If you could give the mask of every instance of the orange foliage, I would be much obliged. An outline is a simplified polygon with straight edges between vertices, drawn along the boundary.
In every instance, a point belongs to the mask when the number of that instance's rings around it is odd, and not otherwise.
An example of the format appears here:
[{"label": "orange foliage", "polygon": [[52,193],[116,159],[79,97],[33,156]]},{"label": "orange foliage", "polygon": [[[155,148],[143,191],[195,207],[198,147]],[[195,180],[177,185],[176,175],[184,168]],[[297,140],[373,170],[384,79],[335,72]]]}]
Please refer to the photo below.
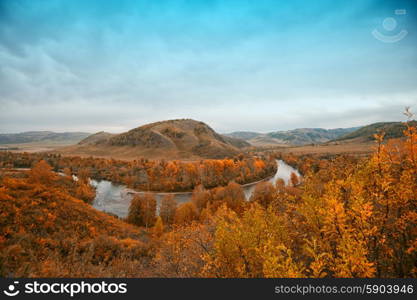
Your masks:
[{"label": "orange foliage", "polygon": [[178,225],[184,225],[189,224],[198,218],[198,214],[197,210],[195,206],[192,202],[187,202],[189,203],[184,203],[179,206],[176,211],[174,219],[174,223]]},{"label": "orange foliage", "polygon": [[[148,250],[146,245],[143,241],[143,233],[138,229],[104,213],[97,211],[87,204],[71,195],[71,187],[65,177],[56,176],[45,162],[40,162],[25,176],[15,178],[7,176],[0,176],[0,277],[96,277],[138,275]],[[132,272],[132,266],[137,267],[135,273]]]},{"label": "orange foliage", "polygon": [[[301,171],[302,180],[292,173],[290,186],[279,179],[275,186],[266,182],[257,185],[248,203],[239,183],[269,174],[272,166],[268,160],[240,157],[233,159],[203,161],[190,163],[140,160],[133,162],[59,157],[48,155],[28,172],[9,173],[0,170],[0,276],[88,276],[224,277],[315,277],[417,277],[417,129],[409,125],[402,138],[384,143],[382,136],[377,134],[375,152],[369,157],[356,157],[344,155],[318,156],[276,155]],[[89,177],[110,178],[151,189],[181,190],[194,188],[191,202],[181,204],[177,209],[174,198],[167,196],[161,202],[158,218],[155,198],[151,195],[136,195],[132,201],[127,221],[144,228],[129,225],[120,220],[95,210],[85,202],[92,197],[86,189]],[[10,167],[10,160],[19,167],[33,162],[31,155],[0,154],[0,164]],[[57,176],[47,162],[54,162],[54,169],[59,170],[66,166],[65,176]],[[71,172],[78,174],[79,182],[70,181]]]},{"label": "orange foliage", "polygon": [[156,201],[155,197],[151,194],[136,194],[132,200],[129,209],[127,220],[129,223],[134,224],[138,226],[143,226],[146,228],[150,228],[155,224],[156,218]]}]

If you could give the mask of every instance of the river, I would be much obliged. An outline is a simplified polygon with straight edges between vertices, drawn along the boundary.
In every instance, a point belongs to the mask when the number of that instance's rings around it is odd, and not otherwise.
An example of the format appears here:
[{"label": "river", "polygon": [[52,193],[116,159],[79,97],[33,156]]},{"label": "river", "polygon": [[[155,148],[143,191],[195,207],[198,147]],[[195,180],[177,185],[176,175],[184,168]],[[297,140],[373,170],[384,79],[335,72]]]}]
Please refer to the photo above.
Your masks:
[{"label": "river", "polygon": [[[123,185],[118,185],[106,180],[96,181],[98,180],[91,180],[91,184],[96,188],[96,196],[92,206],[99,210],[114,214],[122,218],[127,216],[130,203],[132,198],[132,194],[138,194],[146,192],[137,192]],[[292,171],[298,176],[301,177],[298,171],[281,160],[277,160],[277,171],[274,176],[267,180],[274,184],[279,179],[283,179],[288,184]],[[182,203],[190,201],[192,192],[176,193],[163,193],[153,192],[158,204],[165,195],[170,194],[174,195],[174,199],[179,203]],[[255,183],[247,184],[242,186],[247,200],[249,199],[253,192],[256,185],[261,182],[257,182]]]}]

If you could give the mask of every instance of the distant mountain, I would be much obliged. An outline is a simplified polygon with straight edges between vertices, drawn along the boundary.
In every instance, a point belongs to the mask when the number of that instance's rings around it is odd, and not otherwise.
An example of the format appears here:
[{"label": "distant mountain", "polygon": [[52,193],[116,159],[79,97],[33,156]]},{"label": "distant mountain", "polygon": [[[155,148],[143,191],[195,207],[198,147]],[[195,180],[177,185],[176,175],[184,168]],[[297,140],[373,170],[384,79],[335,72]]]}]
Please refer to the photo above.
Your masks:
[{"label": "distant mountain", "polygon": [[103,132],[100,132],[86,138],[77,145],[63,149],[63,151],[73,154],[84,155],[109,156],[124,158],[136,158],[140,157],[155,158],[178,159],[219,158],[231,157],[239,153],[241,148],[251,146],[247,142],[230,137],[223,136],[217,133],[205,123],[189,119],[181,119],[179,120],[170,120],[153,123],[142,126],[121,134],[114,135]]},{"label": "distant mountain", "polygon": [[90,133],[80,132],[69,132],[59,133],[48,131],[30,131],[32,132],[27,132],[12,134],[0,134],[0,144],[18,144],[39,142],[46,143],[52,143],[73,144],[78,142],[90,135]]},{"label": "distant mountain", "polygon": [[299,145],[323,143],[337,138],[341,136],[354,131],[358,129],[358,126],[353,128],[341,128],[333,129],[311,128],[305,128],[297,129],[286,131],[280,131],[268,133],[267,136],[271,138],[275,139],[285,144]]},{"label": "distant mountain", "polygon": [[239,138],[236,138],[224,135],[220,135],[226,143],[230,144],[237,148],[242,149],[240,148],[250,147],[251,145],[251,144],[244,140]]},{"label": "distant mountain", "polygon": [[360,127],[355,127],[353,128],[341,128],[333,129],[311,128],[303,128],[285,131],[279,131],[267,133],[266,134],[253,132],[234,132],[226,135],[229,136],[241,138],[256,146],[279,145],[285,146],[286,145],[301,145],[322,143],[327,142],[354,131]]},{"label": "distant mountain", "polygon": [[[401,122],[379,122],[362,127],[352,132],[339,137],[335,139],[335,141],[352,142],[368,142],[374,140],[374,134],[381,132],[385,132],[385,139],[397,138],[404,137],[403,132],[406,128],[405,124]],[[411,121],[412,126],[417,126],[417,121]]]},{"label": "distant mountain", "polygon": [[245,140],[249,140],[255,138],[259,136],[263,136],[263,134],[255,132],[247,131],[236,131],[238,132],[234,132],[224,135],[231,137]]}]

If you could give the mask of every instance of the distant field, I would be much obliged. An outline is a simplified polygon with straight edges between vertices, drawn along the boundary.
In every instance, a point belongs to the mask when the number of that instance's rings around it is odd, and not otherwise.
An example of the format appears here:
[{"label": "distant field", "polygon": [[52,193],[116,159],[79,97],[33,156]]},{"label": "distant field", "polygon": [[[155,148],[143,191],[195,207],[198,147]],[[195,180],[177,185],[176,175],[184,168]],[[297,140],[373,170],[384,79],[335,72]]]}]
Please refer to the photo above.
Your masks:
[{"label": "distant field", "polygon": [[143,157],[151,159],[160,159],[169,156],[182,161],[197,161],[201,158],[197,156],[181,157],[175,157],[175,153],[170,153],[166,151],[152,151],[144,152],[140,155],[135,148],[126,146],[121,149],[113,149],[114,147],[103,149],[98,148],[94,149],[96,151],[82,153],[82,151],[76,150],[77,146],[71,147],[76,143],[60,142],[38,142],[34,143],[10,144],[0,145],[0,151],[8,151],[17,153],[22,152],[34,153],[37,152],[54,152],[66,156],[72,156],[89,157],[91,156],[101,158],[109,158],[124,160],[134,160]]},{"label": "distant field", "polygon": [[3,151],[20,152],[38,152],[51,151],[73,144],[73,142],[35,142],[33,143],[9,144],[4,144],[0,145],[0,149]]},{"label": "distant field", "polygon": [[367,154],[371,153],[376,143],[371,142],[367,143],[359,143],[339,144],[337,145],[333,144],[313,145],[286,147],[274,147],[256,148],[255,152],[256,151],[277,151],[285,153],[304,154],[343,154]]},{"label": "distant field", "polygon": [[[348,153],[361,155],[370,153],[375,145],[372,141],[368,143],[353,143],[333,145],[326,144],[320,145],[293,146],[257,147],[252,149],[256,152],[271,151],[276,151],[285,153],[304,154],[331,154]],[[42,143],[38,142],[36,143],[14,144],[1,145],[0,149],[4,150],[7,149],[12,152],[34,152],[57,151],[64,155],[69,156],[74,155],[84,157],[92,156],[106,158],[112,158],[126,160],[136,159],[132,153],[126,156],[126,151],[113,151],[109,152],[104,150],[100,151],[85,153],[81,153],[77,150],[75,154],[68,150],[72,148],[67,146],[72,145],[64,142],[54,142]],[[143,153],[143,157],[150,158],[160,158],[164,156],[161,152],[156,154],[154,150],[153,153]],[[186,161],[199,159],[193,156],[188,157],[176,158],[178,159]],[[66,151],[60,151],[62,147]],[[135,152],[134,148],[129,150]],[[166,157],[168,153],[164,153]]]}]

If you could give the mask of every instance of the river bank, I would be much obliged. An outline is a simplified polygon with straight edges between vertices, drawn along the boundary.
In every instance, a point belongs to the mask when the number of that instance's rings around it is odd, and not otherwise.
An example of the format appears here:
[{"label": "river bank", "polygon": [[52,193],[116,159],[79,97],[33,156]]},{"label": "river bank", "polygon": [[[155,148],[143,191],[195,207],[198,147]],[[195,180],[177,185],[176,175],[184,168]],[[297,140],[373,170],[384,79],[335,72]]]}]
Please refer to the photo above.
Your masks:
[{"label": "river bank", "polygon": [[[91,180],[92,185],[96,188],[96,197],[92,204],[96,209],[117,215],[122,218],[127,217],[129,206],[134,194],[139,194],[152,193],[156,198],[158,205],[166,195],[173,195],[178,204],[191,201],[192,192],[158,192],[136,191],[123,185],[118,185],[106,180],[96,181],[98,180]],[[298,176],[300,176],[298,171],[281,160],[277,160],[277,171],[273,176],[251,183],[242,185],[246,199],[249,200],[255,189],[256,185],[262,182],[268,181],[274,184],[279,179],[283,179],[287,185],[293,172]]]}]

